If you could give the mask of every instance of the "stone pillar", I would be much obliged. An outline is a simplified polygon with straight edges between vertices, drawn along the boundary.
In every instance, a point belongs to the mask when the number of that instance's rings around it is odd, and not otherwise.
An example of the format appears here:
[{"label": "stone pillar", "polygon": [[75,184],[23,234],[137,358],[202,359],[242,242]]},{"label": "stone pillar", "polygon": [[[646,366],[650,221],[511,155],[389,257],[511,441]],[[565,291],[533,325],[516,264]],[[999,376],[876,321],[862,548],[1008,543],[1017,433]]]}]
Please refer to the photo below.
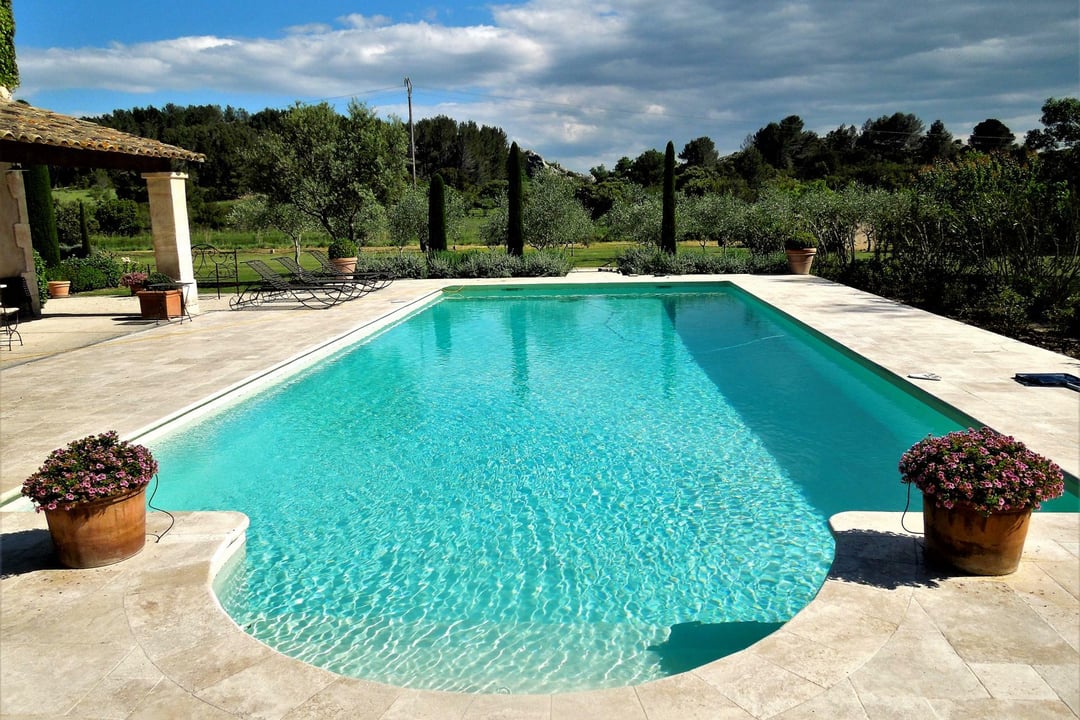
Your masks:
[{"label": "stone pillar", "polygon": [[29,290],[32,309],[35,316],[40,316],[41,310],[36,271],[33,260],[33,250],[22,171],[13,169],[10,163],[0,163],[0,173],[4,179],[0,188],[0,277],[20,275],[25,279]]},{"label": "stone pillar", "polygon": [[198,313],[198,291],[193,271],[190,234],[187,211],[185,181],[188,177],[185,173],[167,172],[156,172],[142,174],[147,183],[155,261],[158,270],[181,282],[192,283],[185,288],[185,300],[188,311],[193,314]]}]

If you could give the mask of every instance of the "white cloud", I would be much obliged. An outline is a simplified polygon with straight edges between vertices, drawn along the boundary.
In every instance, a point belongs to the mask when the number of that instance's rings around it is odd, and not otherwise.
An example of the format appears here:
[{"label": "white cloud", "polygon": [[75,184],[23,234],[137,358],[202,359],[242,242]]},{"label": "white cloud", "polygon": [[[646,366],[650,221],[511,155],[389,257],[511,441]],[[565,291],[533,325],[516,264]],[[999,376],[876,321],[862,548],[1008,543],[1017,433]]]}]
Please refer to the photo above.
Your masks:
[{"label": "white cloud", "polygon": [[[1074,95],[1080,85],[1079,12],[1074,0],[964,0],[915,6],[879,0],[796,0],[750,3],[739,0],[530,0],[522,4],[491,6],[492,23],[457,26],[426,20],[401,22],[382,16],[346,15],[333,27],[317,23],[292,26],[275,38],[197,36],[145,43],[84,48],[18,48],[24,96],[98,91],[99,113],[138,103],[129,96],[109,96],[101,91],[235,95],[234,105],[245,106],[245,94],[314,100],[400,85],[405,74],[414,81],[416,114],[445,114],[503,127],[512,138],[576,169],[637,154],[673,139],[677,146],[704,134],[713,138],[721,152],[736,151],[747,134],[772,121],[798,113],[810,128],[830,129],[895,112],[914,112],[928,124],[938,118],[958,137],[986,117],[998,117],[1022,134],[1046,97]],[[89,100],[78,97],[73,103],[84,108]]]}]

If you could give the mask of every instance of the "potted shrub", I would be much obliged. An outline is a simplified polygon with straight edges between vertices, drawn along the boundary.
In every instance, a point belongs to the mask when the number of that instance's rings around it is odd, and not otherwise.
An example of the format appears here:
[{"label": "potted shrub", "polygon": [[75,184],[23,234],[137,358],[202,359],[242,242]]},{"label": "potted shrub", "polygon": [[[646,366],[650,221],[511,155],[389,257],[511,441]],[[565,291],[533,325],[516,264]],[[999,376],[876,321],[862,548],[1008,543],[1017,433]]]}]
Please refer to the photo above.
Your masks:
[{"label": "potted shrub", "polygon": [[357,260],[358,247],[354,242],[342,239],[332,241],[327,250],[327,253],[331,261],[340,272],[347,273],[351,273],[355,272]]},{"label": "potted shrub", "polygon": [[71,285],[71,280],[62,268],[53,268],[48,272],[49,278],[47,281],[47,291],[50,298],[58,298],[69,297]]},{"label": "potted shrub", "polygon": [[82,438],[52,452],[38,471],[24,481],[21,492],[36,504],[38,512],[45,512],[50,533],[60,562],[70,568],[90,568],[115,563],[137,554],[145,544],[145,488],[159,467],[148,449],[119,439],[115,430],[98,435]]},{"label": "potted shrub", "polygon": [[988,428],[953,432],[941,437],[928,436],[904,452],[899,464],[903,482],[913,484],[922,491],[926,553],[973,575],[1003,575],[1015,571],[1020,561],[1032,510],[1040,507],[1041,503],[1064,494],[1063,471],[1050,460],[1030,450],[1021,442]]},{"label": "potted shrub", "polygon": [[[141,318],[159,320],[180,317],[182,313],[181,290],[177,289],[156,290],[152,289],[145,289],[135,293],[140,302]],[[158,284],[166,284],[174,282],[168,275],[159,272],[149,273],[145,281],[145,288],[151,288]]]},{"label": "potted shrub", "polygon": [[132,295],[136,295],[140,291],[144,289],[149,276],[147,273],[136,271],[123,273],[120,280],[122,286],[129,288]]},{"label": "potted shrub", "polygon": [[785,240],[784,246],[788,261],[789,271],[793,274],[808,275],[817,250],[818,240],[810,233],[803,231],[797,231]]}]

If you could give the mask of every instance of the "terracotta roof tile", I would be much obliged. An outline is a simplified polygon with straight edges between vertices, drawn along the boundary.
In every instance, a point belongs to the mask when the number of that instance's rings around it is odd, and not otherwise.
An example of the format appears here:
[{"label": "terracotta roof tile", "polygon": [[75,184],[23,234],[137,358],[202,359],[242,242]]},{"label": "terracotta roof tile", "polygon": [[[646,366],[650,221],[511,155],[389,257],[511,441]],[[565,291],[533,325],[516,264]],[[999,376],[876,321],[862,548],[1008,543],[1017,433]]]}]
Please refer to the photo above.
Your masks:
[{"label": "terracotta roof tile", "polygon": [[156,157],[198,162],[205,162],[205,155],[150,139],[144,138],[47,110],[17,103],[0,101],[0,139],[70,148],[114,152],[125,155]]}]

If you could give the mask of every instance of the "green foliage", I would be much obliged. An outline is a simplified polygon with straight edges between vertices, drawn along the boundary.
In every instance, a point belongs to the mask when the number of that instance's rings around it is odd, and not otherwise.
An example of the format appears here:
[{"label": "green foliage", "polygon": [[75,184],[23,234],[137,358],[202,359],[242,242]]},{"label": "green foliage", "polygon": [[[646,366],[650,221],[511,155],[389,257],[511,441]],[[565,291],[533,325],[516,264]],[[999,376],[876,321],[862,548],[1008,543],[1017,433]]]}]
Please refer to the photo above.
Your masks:
[{"label": "green foliage", "polygon": [[445,185],[441,175],[436,174],[431,182],[429,190],[428,215],[428,237],[429,249],[436,252],[447,250],[447,235]]},{"label": "green foliage", "polygon": [[359,257],[357,271],[385,273],[394,278],[483,278],[563,276],[572,269],[569,259],[561,251],[549,250],[527,253],[522,256],[512,256],[499,250],[486,251],[411,253],[364,253]]},{"label": "green foliage", "polygon": [[90,256],[92,251],[87,215],[85,205],[81,200],[78,205],[79,234],[82,251],[82,255],[86,257]]},{"label": "green foliage", "polygon": [[27,165],[23,175],[32,244],[33,248],[39,251],[49,268],[56,267],[60,261],[60,252],[55,217],[55,211],[51,191],[51,184],[48,167],[40,165]]},{"label": "green foliage", "polygon": [[129,236],[137,235],[141,230],[139,220],[138,205],[135,201],[127,199],[110,199],[98,204],[94,213],[100,232],[110,235]]},{"label": "green foliage", "polygon": [[46,264],[42,256],[37,250],[33,250],[33,258],[34,266],[37,282],[37,287],[40,306],[43,308],[48,298],[48,281]]},{"label": "green foliage", "polygon": [[647,193],[639,189],[635,189],[628,198],[616,200],[610,212],[602,218],[601,223],[606,229],[606,239],[616,241],[628,241],[655,247],[659,245],[662,210],[660,199],[654,194]]},{"label": "green foliage", "polygon": [[149,287],[156,284],[166,284],[174,281],[175,280],[168,275],[161,272],[153,272],[148,274],[148,276],[145,282],[145,286]]},{"label": "green foliage", "polygon": [[524,236],[530,246],[538,250],[566,247],[576,243],[588,243],[596,230],[588,213],[575,196],[576,187],[572,180],[550,169],[540,170],[530,184],[528,201],[523,211],[522,224]]},{"label": "green foliage", "polygon": [[573,268],[571,262],[562,251],[554,249],[545,249],[537,252],[525,254],[517,261],[518,268],[513,271],[513,276],[532,277],[563,277]]},{"label": "green foliage", "polygon": [[673,142],[669,141],[666,147],[665,154],[662,199],[662,217],[660,247],[664,252],[674,256],[676,252],[675,187],[674,182],[675,155]]},{"label": "green foliage", "polygon": [[58,280],[70,280],[72,292],[83,292],[105,288],[118,287],[123,270],[123,266],[108,252],[98,252],[86,257],[71,257],[63,261],[55,268],[49,271],[49,279]]},{"label": "green foliage", "polygon": [[523,206],[523,173],[521,163],[521,156],[517,143],[513,142],[509,151],[507,165],[508,191],[507,228],[506,242],[508,255],[516,256],[522,256],[524,248]]},{"label": "green foliage", "polygon": [[19,73],[14,45],[15,25],[11,0],[0,0],[0,84],[10,91],[15,90],[19,85]]},{"label": "green foliage", "polygon": [[265,195],[270,206],[288,204],[320,226],[331,238],[347,240],[358,245],[375,236],[385,225],[384,205],[396,199],[405,187],[407,146],[407,134],[399,121],[381,121],[370,108],[354,101],[349,104],[347,116],[341,116],[327,103],[312,105],[297,104],[282,116],[277,126],[259,137],[252,150],[245,153],[249,188]]},{"label": "green foliage", "polygon": [[357,257],[358,251],[356,244],[344,239],[339,239],[330,243],[327,249],[327,252],[330,259],[339,259]]},{"label": "green foliage", "polygon": [[745,273],[749,271],[750,265],[745,257],[731,253],[707,253],[701,250],[692,250],[673,255],[652,246],[630,246],[617,257],[616,266],[620,273],[627,275],[668,275]]}]

